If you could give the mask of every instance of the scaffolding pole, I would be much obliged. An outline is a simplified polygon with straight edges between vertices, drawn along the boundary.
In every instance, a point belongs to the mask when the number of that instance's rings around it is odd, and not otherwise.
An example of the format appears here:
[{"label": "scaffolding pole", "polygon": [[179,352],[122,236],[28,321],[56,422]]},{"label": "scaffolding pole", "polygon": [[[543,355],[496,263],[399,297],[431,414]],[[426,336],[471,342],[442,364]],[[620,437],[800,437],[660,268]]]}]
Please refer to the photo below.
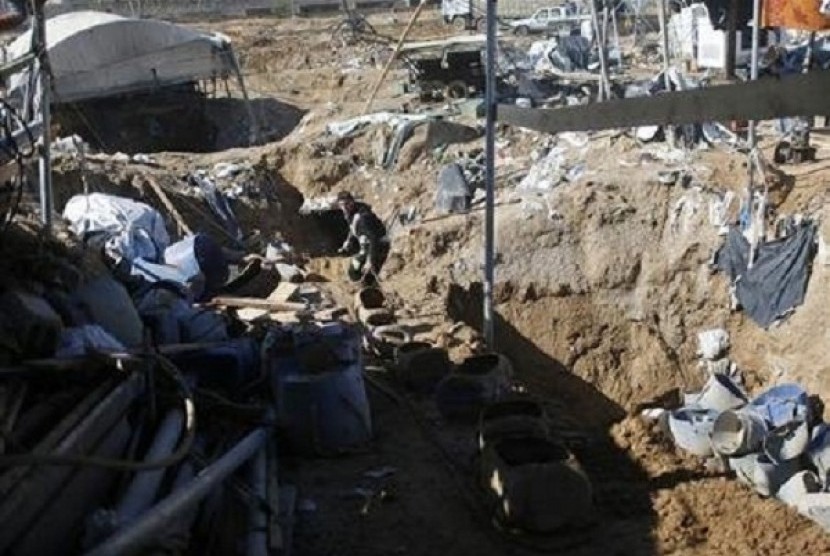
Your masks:
[{"label": "scaffolding pole", "polygon": [[37,57],[39,106],[42,129],[39,153],[39,184],[41,220],[47,231],[51,233],[54,213],[52,184],[50,123],[51,123],[50,98],[51,84],[48,59],[46,36],[46,26],[43,3],[35,0],[32,3],[34,18],[33,24],[34,50]]},{"label": "scaffolding pole", "polygon": [[[747,209],[752,223],[755,188],[755,166],[757,162],[757,144],[756,119],[748,121],[748,145],[749,149],[748,172]],[[758,79],[760,21],[761,6],[759,0],[753,0],[753,23],[750,68],[750,78],[753,82]],[[764,214],[760,214],[758,226],[753,226],[753,232],[750,253],[747,266],[752,267],[759,243],[763,239],[758,231],[763,229]],[[759,210],[764,211],[765,202],[762,202]]]},{"label": "scaffolding pole", "polygon": [[495,337],[493,299],[495,251],[495,193],[495,130],[497,103],[495,71],[496,73],[496,36],[497,4],[496,0],[487,0],[486,23],[486,76],[485,92],[486,114],[485,143],[485,179],[486,195],[485,199],[484,250],[483,313],[483,333],[489,349],[495,349],[494,341]]}]

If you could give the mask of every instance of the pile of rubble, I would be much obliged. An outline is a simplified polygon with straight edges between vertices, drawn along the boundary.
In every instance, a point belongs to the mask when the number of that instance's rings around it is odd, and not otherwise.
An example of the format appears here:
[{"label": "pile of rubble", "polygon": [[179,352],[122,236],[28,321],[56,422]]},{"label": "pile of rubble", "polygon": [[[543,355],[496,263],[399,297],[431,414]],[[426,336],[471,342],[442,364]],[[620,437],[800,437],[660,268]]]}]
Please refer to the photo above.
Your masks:
[{"label": "pile of rubble", "polygon": [[720,328],[700,333],[701,355],[710,375],[702,391],[684,395],[684,406],[666,414],[668,429],[676,445],[685,451],[700,457],[720,459],[735,475],[738,480],[749,486],[765,497],[774,497],[791,506],[804,516],[815,521],[825,529],[830,530],[830,428],[822,419],[823,406],[819,400],[794,383],[778,384],[751,398],[741,385],[735,366],[722,356],[729,344],[728,334]]},{"label": "pile of rubble", "polygon": [[[161,215],[146,204],[98,192],[72,198],[63,210],[71,231],[90,253],[98,253],[103,271],[76,284],[29,284],[0,294],[3,369],[0,384],[0,513],[5,521],[0,536],[0,552],[19,554],[82,553],[99,554],[133,554],[156,550],[185,550],[196,553],[236,553],[241,545],[247,554],[289,553],[296,487],[278,482],[279,454],[328,455],[363,449],[372,438],[370,411],[364,384],[360,332],[317,287],[294,285],[284,278],[269,298],[234,297],[234,291],[252,265],[233,256],[203,233],[172,242]],[[285,249],[273,245],[264,258],[284,259]],[[265,272],[268,265],[257,264],[255,270]],[[229,279],[237,263],[237,280]]]}]

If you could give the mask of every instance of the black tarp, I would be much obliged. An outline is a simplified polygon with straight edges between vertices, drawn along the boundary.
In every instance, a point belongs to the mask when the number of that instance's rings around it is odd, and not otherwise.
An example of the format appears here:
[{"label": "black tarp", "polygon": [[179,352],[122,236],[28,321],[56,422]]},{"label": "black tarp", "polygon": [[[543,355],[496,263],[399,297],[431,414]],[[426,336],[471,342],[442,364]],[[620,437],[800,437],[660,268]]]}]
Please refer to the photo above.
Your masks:
[{"label": "black tarp", "polygon": [[710,21],[714,29],[719,30],[726,30],[728,25],[728,14],[731,1],[737,1],[736,30],[746,30],[753,16],[753,2],[750,0],[702,0],[709,14]]},{"label": "black tarp", "polygon": [[727,274],[736,286],[736,295],[744,311],[756,322],[765,328],[803,302],[809,278],[810,264],[815,253],[814,245],[815,225],[804,224],[788,237],[763,244],[759,249],[751,269],[747,270],[750,248],[750,244],[737,228],[731,228],[725,242],[716,255],[716,264],[719,270]]}]

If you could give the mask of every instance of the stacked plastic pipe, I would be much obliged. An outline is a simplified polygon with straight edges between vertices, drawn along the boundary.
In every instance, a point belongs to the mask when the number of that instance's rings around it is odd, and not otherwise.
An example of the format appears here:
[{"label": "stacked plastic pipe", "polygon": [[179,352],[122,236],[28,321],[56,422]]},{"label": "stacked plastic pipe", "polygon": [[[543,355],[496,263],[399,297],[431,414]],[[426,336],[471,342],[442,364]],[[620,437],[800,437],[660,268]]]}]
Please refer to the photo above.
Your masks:
[{"label": "stacked plastic pipe", "polygon": [[790,383],[773,386],[753,399],[727,374],[713,372],[701,392],[686,395],[685,406],[671,412],[668,417],[669,429],[676,446],[697,456],[722,458],[739,480],[766,497],[775,497],[830,531],[830,428],[815,411],[807,392],[797,384]]}]

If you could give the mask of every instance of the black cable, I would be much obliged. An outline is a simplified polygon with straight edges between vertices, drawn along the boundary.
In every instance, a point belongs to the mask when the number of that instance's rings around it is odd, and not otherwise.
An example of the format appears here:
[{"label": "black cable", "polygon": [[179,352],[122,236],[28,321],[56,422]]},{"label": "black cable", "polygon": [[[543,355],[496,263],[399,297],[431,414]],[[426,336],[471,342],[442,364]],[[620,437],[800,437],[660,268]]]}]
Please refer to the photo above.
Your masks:
[{"label": "black cable", "polygon": [[136,357],[149,357],[155,360],[159,366],[178,387],[182,400],[185,417],[184,437],[171,455],[158,460],[146,462],[132,461],[81,455],[29,454],[17,454],[0,456],[0,467],[11,467],[37,465],[102,467],[112,469],[128,471],[142,471],[159,469],[169,467],[177,464],[184,460],[190,453],[195,439],[196,428],[195,407],[191,390],[175,365],[163,355],[155,353],[146,353]]}]

